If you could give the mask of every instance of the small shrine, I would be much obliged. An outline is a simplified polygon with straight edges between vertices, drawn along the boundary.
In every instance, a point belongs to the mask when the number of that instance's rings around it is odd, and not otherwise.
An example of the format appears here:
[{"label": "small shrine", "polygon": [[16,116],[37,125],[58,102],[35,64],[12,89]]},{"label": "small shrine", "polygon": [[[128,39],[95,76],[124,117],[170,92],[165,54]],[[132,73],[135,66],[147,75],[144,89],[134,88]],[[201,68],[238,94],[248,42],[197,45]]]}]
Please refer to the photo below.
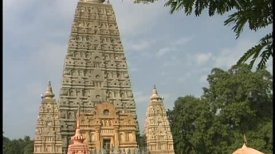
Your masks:
[{"label": "small shrine", "polygon": [[77,125],[75,133],[75,135],[70,139],[74,142],[70,145],[69,145],[68,149],[68,153],[66,154],[90,154],[88,145],[82,142],[86,139],[82,136],[80,128],[79,113],[78,111],[78,113],[77,116]]},{"label": "small shrine", "polygon": [[90,149],[91,149],[91,153],[96,154],[101,152],[110,154],[115,153],[135,153],[137,150],[137,143],[136,139],[137,131],[135,117],[132,113],[128,112],[123,112],[116,110],[115,106],[112,103],[104,102],[96,105],[95,111],[91,113],[84,113],[80,114],[81,124],[80,122],[80,127],[85,138],[84,143],[88,144]]}]

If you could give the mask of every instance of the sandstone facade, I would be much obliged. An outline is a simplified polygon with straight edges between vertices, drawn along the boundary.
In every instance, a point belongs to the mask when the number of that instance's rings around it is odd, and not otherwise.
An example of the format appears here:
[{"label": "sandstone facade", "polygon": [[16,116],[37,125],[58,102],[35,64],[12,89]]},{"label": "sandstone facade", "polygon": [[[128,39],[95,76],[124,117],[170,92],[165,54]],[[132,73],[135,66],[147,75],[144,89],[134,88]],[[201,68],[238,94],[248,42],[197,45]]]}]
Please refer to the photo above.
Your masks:
[{"label": "sandstone facade", "polygon": [[154,87],[151,97],[150,103],[147,109],[146,115],[145,128],[145,133],[148,153],[153,154],[174,154],[173,139],[169,123],[164,105],[163,100],[158,94],[156,87]]},{"label": "sandstone facade", "polygon": [[50,81],[48,87],[46,91],[42,96],[42,100],[37,121],[37,125],[35,134],[34,143],[34,154],[61,154],[62,150],[62,141],[60,131],[60,129],[59,112],[57,104],[54,98],[54,95],[52,89]]},{"label": "sandstone facade", "polygon": [[132,90],[126,61],[114,12],[112,6],[109,4],[99,0],[81,0],[77,6],[73,23],[71,35],[69,40],[68,51],[65,60],[62,85],[60,90],[59,107],[60,115],[61,131],[63,146],[63,153],[65,153],[70,142],[70,137],[74,135],[75,125],[75,117],[78,106],[81,106],[82,112],[87,113],[94,113],[96,106],[102,102],[107,102],[113,104],[117,111],[121,112],[124,110],[133,114],[136,126],[138,129],[138,124],[136,119],[136,108]]},{"label": "sandstone facade", "polygon": [[[58,152],[63,154],[67,152],[71,136],[73,136],[76,129],[76,115],[79,105],[81,109],[81,113],[93,123],[93,118],[97,118],[102,125],[95,125],[88,123],[83,123],[83,130],[88,139],[93,138],[93,134],[97,132],[93,127],[106,131],[112,131],[113,137],[106,139],[104,133],[99,132],[102,136],[96,136],[101,140],[97,142],[87,141],[89,147],[101,151],[104,144],[110,141],[110,145],[115,146],[112,148],[127,150],[131,150],[137,147],[136,140],[136,136],[139,131],[136,113],[136,108],[132,90],[126,61],[114,12],[111,4],[103,2],[105,0],[80,0],[77,5],[68,46],[68,50],[65,59],[62,84],[58,103],[55,107],[54,116],[58,119],[55,119],[58,124],[58,137],[49,140],[58,141]],[[116,122],[120,125],[112,124],[112,130],[106,130],[102,119],[98,118],[98,107],[102,104],[111,104],[107,107],[113,109],[109,112],[115,117],[109,117],[109,122]],[[37,127],[38,130],[44,129],[51,130],[49,126],[39,124]],[[120,141],[120,137],[124,138],[129,135],[129,145]],[[125,119],[131,119],[131,124],[126,127],[122,124]],[[39,141],[39,136],[47,135],[47,132],[37,135],[36,141],[37,145]],[[62,152],[60,152],[59,143],[62,143]],[[39,114],[44,114],[41,110]],[[42,149],[37,146],[36,149]]]},{"label": "sandstone facade", "polygon": [[135,119],[135,115],[130,112],[121,112],[117,110],[113,104],[106,102],[97,105],[95,111],[91,113],[85,113],[81,114],[81,125],[82,131],[86,139],[85,141],[89,146],[93,154],[94,153],[99,153],[103,152],[108,153],[128,153],[135,154],[137,150],[136,134],[137,130]]},{"label": "sandstone facade", "polygon": [[[137,139],[139,135],[139,130],[136,112],[136,106],[132,90],[126,61],[114,12],[112,6],[102,0],[80,0],[77,5],[67,52],[65,59],[62,82],[59,99],[57,102],[53,99],[54,95],[50,83],[48,89],[43,96],[37,125],[34,148],[34,154],[123,154],[139,154]],[[155,88],[147,112],[146,126],[147,147],[149,154],[174,154],[173,145],[173,140],[163,102],[157,93]]]}]

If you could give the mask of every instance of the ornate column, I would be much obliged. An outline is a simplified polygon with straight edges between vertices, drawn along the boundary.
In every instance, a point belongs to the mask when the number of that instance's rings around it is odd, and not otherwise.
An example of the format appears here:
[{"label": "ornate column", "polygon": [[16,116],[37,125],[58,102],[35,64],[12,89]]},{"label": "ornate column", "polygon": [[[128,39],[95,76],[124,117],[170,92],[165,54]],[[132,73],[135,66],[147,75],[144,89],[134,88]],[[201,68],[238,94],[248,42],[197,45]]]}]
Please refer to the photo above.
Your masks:
[{"label": "ornate column", "polygon": [[97,153],[101,150],[100,137],[100,127],[96,127],[95,134],[95,138],[96,142],[95,140],[96,144],[96,149]]},{"label": "ornate column", "polygon": [[132,131],[133,136],[132,134],[133,137],[132,140],[134,143],[136,140],[136,132],[134,131]]},{"label": "ornate column", "polygon": [[118,128],[120,127],[116,126],[114,128],[115,133],[114,136],[114,148],[117,150],[119,147],[119,132]]}]

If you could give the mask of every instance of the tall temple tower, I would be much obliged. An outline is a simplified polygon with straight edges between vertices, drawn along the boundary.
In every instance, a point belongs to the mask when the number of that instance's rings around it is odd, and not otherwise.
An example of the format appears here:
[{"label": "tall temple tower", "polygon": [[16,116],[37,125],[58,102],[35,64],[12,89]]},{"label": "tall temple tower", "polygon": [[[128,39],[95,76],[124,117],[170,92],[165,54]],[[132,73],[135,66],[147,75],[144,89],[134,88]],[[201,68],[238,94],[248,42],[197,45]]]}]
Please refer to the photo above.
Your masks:
[{"label": "tall temple tower", "polygon": [[136,109],[126,61],[114,12],[112,6],[108,3],[104,3],[104,0],[80,0],[77,5],[67,52],[64,65],[63,78],[60,94],[59,103],[60,118],[61,128],[61,132],[63,147],[62,153],[67,153],[70,137],[74,135],[76,120],[75,116],[79,105],[81,110],[81,112],[89,114],[95,112],[95,107],[103,102],[106,102],[113,105],[118,112],[126,113],[130,113],[134,116],[134,120],[136,125],[136,131],[138,134],[138,126],[136,114]]},{"label": "tall temple tower", "polygon": [[50,81],[48,87],[46,91],[42,96],[42,102],[40,108],[35,135],[34,144],[34,154],[61,154],[62,150],[62,143],[60,131],[58,108],[57,104],[54,98],[54,95],[52,89]]},{"label": "tall temple tower", "polygon": [[175,154],[173,146],[173,139],[169,123],[167,116],[165,106],[164,108],[163,100],[158,94],[156,87],[154,87],[152,94],[150,103],[147,109],[145,125],[145,133],[148,153],[153,154]]}]

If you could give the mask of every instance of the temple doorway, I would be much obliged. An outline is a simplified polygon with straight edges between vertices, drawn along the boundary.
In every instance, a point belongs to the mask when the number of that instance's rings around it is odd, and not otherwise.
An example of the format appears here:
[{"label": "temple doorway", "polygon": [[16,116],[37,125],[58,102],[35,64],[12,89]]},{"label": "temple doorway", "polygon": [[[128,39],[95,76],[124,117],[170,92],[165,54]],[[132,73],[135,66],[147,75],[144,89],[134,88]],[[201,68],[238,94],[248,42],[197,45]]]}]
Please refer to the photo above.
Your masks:
[{"label": "temple doorway", "polygon": [[106,154],[110,154],[110,139],[103,139],[103,147],[106,153]]}]

